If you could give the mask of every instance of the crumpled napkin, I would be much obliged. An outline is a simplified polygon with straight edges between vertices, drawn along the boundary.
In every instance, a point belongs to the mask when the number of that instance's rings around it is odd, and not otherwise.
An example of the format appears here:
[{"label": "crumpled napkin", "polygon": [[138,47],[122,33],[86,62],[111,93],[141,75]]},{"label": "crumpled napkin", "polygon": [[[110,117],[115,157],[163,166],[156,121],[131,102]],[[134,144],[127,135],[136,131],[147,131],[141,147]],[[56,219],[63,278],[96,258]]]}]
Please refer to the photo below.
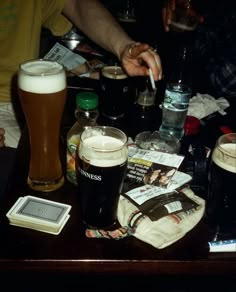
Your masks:
[{"label": "crumpled napkin", "polygon": [[188,111],[187,115],[193,116],[199,119],[201,119],[215,112],[219,112],[220,114],[225,115],[226,114],[225,109],[230,106],[229,102],[223,97],[216,99],[212,96],[208,94],[203,94],[197,93],[197,95],[192,97],[190,100]]}]

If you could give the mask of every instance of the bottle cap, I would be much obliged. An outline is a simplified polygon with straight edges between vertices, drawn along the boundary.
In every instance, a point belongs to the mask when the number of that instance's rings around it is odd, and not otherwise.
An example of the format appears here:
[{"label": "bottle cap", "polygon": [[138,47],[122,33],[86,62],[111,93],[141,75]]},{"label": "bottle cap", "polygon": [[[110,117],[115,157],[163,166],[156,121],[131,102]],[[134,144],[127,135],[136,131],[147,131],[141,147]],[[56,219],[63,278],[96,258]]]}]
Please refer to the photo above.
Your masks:
[{"label": "bottle cap", "polygon": [[92,92],[79,92],[76,96],[76,106],[79,108],[86,110],[90,110],[96,108],[98,105],[98,95],[96,93]]}]

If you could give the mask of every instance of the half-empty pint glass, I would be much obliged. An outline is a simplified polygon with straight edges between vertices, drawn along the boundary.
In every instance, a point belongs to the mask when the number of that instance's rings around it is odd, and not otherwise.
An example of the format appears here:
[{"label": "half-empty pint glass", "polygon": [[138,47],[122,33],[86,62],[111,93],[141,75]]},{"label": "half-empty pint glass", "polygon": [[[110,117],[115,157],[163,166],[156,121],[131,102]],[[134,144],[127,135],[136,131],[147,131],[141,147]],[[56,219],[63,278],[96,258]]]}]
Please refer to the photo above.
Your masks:
[{"label": "half-empty pint glass", "polygon": [[116,223],[118,203],[126,172],[128,155],[127,140],[125,133],[118,129],[113,127],[93,126],[95,127],[87,127],[82,133],[78,153],[77,173],[78,179],[78,193],[81,210],[82,220],[89,228],[102,228],[109,227]]},{"label": "half-empty pint glass", "polygon": [[21,64],[18,74],[18,87],[20,100],[26,120],[29,132],[30,146],[30,164],[28,178],[28,185],[35,190],[47,192],[57,189],[63,185],[64,179],[60,157],[59,148],[59,136],[61,123],[66,97],[66,74],[63,66],[58,63],[53,61],[37,59],[27,61]]}]

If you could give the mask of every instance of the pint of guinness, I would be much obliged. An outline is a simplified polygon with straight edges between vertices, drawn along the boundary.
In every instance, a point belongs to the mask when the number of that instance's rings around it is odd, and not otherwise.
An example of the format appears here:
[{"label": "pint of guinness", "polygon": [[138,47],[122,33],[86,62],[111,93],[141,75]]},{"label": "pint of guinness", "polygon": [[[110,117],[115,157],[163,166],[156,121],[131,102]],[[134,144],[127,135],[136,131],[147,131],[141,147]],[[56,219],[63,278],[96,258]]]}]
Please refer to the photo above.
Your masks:
[{"label": "pint of guinness", "polygon": [[215,236],[221,236],[223,237],[229,235],[236,235],[236,188],[235,184],[236,180],[236,133],[231,133],[223,135],[219,138],[213,150],[210,164],[209,169],[209,187],[207,203],[207,213],[209,222],[212,229],[216,232]]},{"label": "pint of guinness", "polygon": [[87,127],[82,133],[78,151],[77,162],[78,193],[81,209],[83,221],[89,228],[103,228],[112,226],[116,222],[117,216],[117,210],[119,198],[126,172],[127,162],[128,157],[127,138],[125,134],[120,130],[113,127],[106,127],[96,126],[94,127]]},{"label": "pint of guinness", "polygon": [[59,153],[59,135],[62,115],[64,110],[64,106],[66,98],[66,77],[64,67],[56,62],[41,59],[39,60],[31,60],[21,64],[18,76],[18,85],[20,101],[23,109],[29,131],[30,143],[30,150],[31,154],[28,181],[29,186],[35,190],[48,192],[59,188],[64,182],[64,178]]},{"label": "pint of guinness", "polygon": [[117,127],[123,130],[124,128],[124,123],[125,113],[127,105],[129,99],[129,95],[128,88],[129,90],[128,81],[128,77],[120,66],[104,66],[101,71],[100,81],[101,83],[101,107],[100,124]]}]

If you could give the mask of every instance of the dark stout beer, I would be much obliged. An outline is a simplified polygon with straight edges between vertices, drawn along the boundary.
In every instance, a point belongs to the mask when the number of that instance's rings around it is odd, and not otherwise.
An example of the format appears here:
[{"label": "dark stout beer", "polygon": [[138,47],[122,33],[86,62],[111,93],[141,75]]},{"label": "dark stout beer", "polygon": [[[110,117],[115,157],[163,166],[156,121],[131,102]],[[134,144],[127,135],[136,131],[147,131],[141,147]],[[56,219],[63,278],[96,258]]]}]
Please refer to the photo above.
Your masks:
[{"label": "dark stout beer", "polygon": [[128,76],[124,72],[121,67],[117,66],[106,66],[102,68],[100,82],[101,80],[101,114],[100,118],[101,122],[99,123],[103,124],[116,127],[123,128],[124,119],[125,113],[129,98],[128,89]]},{"label": "dark stout beer", "polygon": [[95,228],[99,228],[108,227],[114,224],[117,218],[117,210],[119,198],[125,175],[127,163],[127,149],[126,142],[113,137],[101,135],[97,136],[92,136],[85,139],[82,133],[80,147],[78,155],[77,171],[78,181],[79,199],[81,206],[82,217],[85,224],[90,227]]},{"label": "dark stout beer", "polygon": [[[231,135],[235,137],[234,142],[232,143],[217,144],[212,154],[211,162],[209,168],[209,188],[207,204],[207,213],[210,225],[215,228],[221,233],[236,232],[236,190],[235,186],[236,178],[236,134],[227,134],[227,136]],[[223,140],[225,135],[219,139]]]},{"label": "dark stout beer", "polygon": [[79,157],[78,166],[78,175],[79,193],[82,211],[83,221],[88,225],[92,227],[105,227],[110,226],[116,221],[117,217],[117,210],[119,197],[121,190],[125,171],[126,167],[126,163],[119,165],[111,167],[102,167],[90,165],[86,171],[83,170],[83,162]]}]

